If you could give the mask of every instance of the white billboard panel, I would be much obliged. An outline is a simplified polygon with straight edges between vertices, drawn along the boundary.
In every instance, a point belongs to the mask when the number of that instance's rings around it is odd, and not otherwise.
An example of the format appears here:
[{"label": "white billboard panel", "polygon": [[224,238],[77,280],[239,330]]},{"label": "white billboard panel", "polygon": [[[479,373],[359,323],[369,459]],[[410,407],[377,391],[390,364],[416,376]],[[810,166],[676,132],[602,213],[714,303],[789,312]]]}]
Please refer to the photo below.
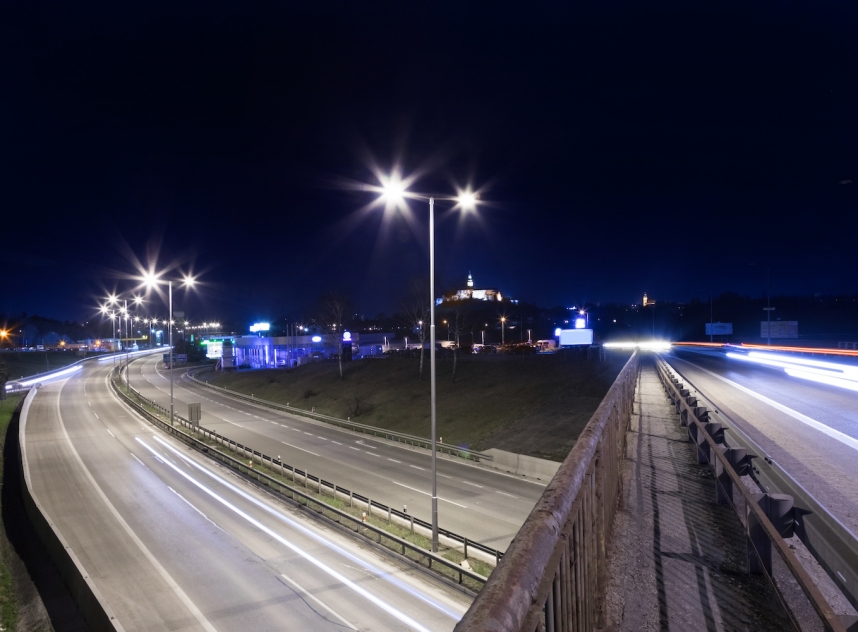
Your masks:
[{"label": "white billboard panel", "polygon": [[583,345],[591,345],[593,342],[593,329],[560,329],[560,346]]},{"label": "white billboard panel", "polygon": [[766,321],[761,321],[761,338],[798,338],[798,321],[772,321],[769,323]]},{"label": "white billboard panel", "polygon": [[714,323],[706,323],[706,335],[733,335],[733,328],[732,323],[725,323],[718,322]]}]

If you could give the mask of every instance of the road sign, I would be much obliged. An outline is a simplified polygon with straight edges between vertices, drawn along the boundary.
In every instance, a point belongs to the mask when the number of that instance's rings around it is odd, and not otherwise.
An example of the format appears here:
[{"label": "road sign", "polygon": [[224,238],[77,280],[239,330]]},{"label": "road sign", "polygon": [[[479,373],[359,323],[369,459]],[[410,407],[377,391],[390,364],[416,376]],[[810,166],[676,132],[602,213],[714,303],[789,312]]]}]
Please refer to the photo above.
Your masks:
[{"label": "road sign", "polygon": [[732,323],[725,323],[717,322],[715,323],[706,323],[706,328],[705,335],[733,335],[733,328]]},{"label": "road sign", "polygon": [[201,418],[201,403],[188,403],[188,417],[189,421],[195,425],[199,425]]},{"label": "road sign", "polygon": [[761,321],[761,338],[798,338],[798,321]]}]

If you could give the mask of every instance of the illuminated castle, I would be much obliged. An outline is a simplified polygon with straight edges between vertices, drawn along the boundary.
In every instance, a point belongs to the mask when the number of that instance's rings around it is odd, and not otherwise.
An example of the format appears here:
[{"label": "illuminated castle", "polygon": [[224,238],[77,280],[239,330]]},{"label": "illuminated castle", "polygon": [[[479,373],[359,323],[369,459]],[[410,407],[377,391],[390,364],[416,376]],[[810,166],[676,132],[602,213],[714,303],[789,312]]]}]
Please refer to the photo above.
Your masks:
[{"label": "illuminated castle", "polygon": [[444,295],[436,299],[436,304],[441,304],[445,302],[464,300],[477,300],[499,302],[506,300],[513,303],[517,303],[517,300],[505,299],[499,290],[495,289],[475,289],[472,276],[469,270],[466,287]]}]

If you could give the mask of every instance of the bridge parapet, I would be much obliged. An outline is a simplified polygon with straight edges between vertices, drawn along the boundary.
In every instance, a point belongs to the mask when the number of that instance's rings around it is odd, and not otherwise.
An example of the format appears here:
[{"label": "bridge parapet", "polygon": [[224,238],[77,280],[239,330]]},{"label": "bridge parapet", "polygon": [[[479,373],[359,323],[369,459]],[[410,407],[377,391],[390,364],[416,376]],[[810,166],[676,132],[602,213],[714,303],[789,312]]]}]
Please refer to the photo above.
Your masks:
[{"label": "bridge parapet", "polygon": [[639,352],[635,351],[586,427],[467,613],[455,628],[457,632],[562,630],[603,628],[605,624],[606,546],[622,486],[621,469],[626,433],[632,412],[639,369]]}]

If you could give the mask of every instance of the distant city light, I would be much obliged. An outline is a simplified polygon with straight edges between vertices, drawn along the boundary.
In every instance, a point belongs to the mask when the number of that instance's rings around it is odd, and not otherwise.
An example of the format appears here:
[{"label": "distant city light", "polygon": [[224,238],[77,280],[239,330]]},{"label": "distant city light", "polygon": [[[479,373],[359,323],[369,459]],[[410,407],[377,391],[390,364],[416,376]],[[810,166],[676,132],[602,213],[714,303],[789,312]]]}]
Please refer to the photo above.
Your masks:
[{"label": "distant city light", "polygon": [[264,331],[270,331],[270,324],[265,322],[261,323],[256,323],[250,326],[250,332],[254,333]]},{"label": "distant city light", "polygon": [[585,318],[576,318],[575,321],[574,325],[576,329],[584,329],[586,326],[586,322]]},{"label": "distant city light", "polygon": [[350,332],[346,331],[343,334],[343,341],[350,341],[352,340],[352,336]]},{"label": "distant city light", "polygon": [[322,338],[318,335],[315,335],[311,337],[312,342],[317,343],[321,342]]},{"label": "distant city light", "polygon": [[559,328],[556,328],[554,333],[555,337],[560,337],[562,329],[558,327]]}]

